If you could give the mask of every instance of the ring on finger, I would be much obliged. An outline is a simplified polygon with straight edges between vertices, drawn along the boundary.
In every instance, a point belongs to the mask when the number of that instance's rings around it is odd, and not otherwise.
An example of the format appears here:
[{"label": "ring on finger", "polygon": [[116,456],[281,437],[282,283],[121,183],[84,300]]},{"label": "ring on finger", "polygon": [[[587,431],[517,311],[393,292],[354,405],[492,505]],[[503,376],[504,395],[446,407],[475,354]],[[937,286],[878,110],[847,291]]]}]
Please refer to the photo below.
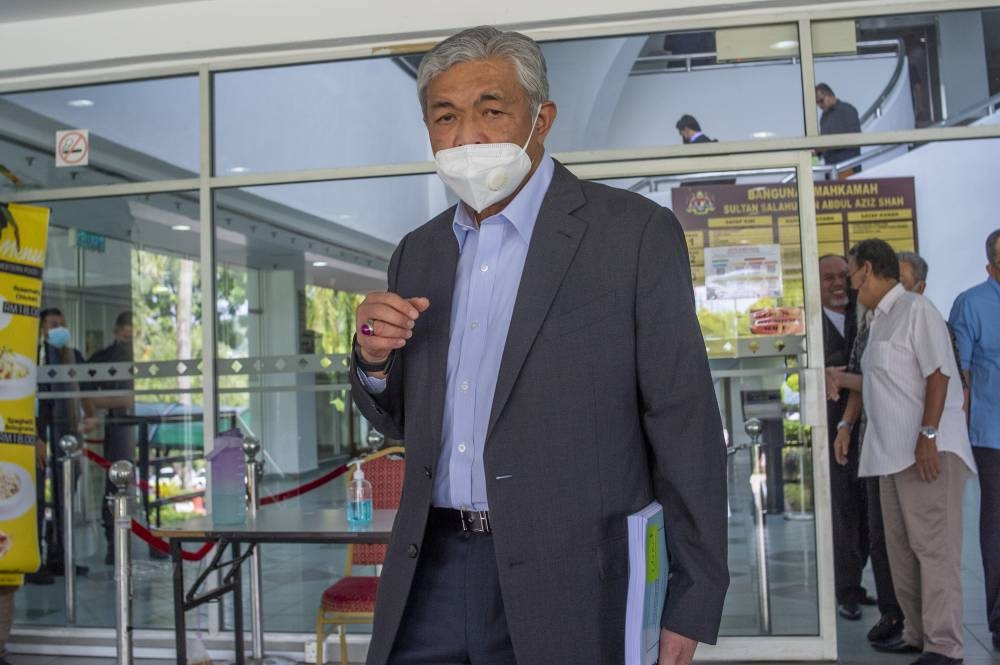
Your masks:
[{"label": "ring on finger", "polygon": [[375,336],[375,321],[372,319],[368,319],[361,325],[360,330],[361,334],[365,336]]}]

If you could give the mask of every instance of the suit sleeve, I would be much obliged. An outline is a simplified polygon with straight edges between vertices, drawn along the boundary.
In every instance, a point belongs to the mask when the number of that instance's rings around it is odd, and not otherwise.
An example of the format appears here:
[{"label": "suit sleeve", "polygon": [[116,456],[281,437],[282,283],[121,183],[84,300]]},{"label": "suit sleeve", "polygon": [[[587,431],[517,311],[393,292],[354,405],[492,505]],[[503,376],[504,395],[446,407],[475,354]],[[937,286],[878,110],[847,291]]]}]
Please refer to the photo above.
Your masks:
[{"label": "suit sleeve", "polygon": [[[396,355],[386,379],[386,389],[376,394],[369,392],[359,376],[359,371],[351,354],[350,378],[353,399],[364,416],[376,429],[387,437],[399,440],[404,440],[403,375],[403,356],[404,351],[401,349],[394,352]],[[399,266],[407,238],[403,238],[391,257],[388,270],[388,287],[390,292],[396,292]]]},{"label": "suit sleeve", "polygon": [[649,447],[655,498],[663,505],[670,562],[670,580],[661,623],[662,627],[705,643],[716,643],[729,576],[727,561],[727,500],[725,446],[720,416],[701,331],[696,315],[686,243],[678,221],[670,211],[661,208],[647,223],[639,252],[636,292],[636,362],[644,430]]}]

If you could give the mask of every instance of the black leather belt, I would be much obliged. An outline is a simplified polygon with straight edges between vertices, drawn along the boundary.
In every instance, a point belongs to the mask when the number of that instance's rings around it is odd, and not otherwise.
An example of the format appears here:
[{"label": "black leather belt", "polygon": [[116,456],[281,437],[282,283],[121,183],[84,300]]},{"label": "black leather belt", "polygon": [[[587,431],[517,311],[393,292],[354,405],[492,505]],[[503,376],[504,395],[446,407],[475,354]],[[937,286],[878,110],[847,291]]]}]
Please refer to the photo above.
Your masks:
[{"label": "black leather belt", "polygon": [[488,511],[463,510],[447,508],[432,507],[430,516],[432,522],[446,529],[453,529],[467,532],[488,534],[492,532]]}]

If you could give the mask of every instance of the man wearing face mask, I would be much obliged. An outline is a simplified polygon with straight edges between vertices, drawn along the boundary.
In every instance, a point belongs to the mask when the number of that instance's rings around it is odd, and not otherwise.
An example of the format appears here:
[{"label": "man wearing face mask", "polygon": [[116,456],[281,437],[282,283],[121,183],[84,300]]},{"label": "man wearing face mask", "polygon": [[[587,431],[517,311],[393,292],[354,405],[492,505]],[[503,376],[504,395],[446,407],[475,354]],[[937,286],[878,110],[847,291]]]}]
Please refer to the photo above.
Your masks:
[{"label": "man wearing face mask", "polygon": [[526,36],[483,27],[464,31],[442,42],[423,58],[418,74],[418,93],[440,177],[462,201],[403,238],[390,261],[387,292],[369,294],[359,308],[351,377],[357,404],[380,431],[407,442],[407,472],[403,496],[380,583],[368,664],[482,663],[492,665],[609,664],[623,661],[628,554],[626,517],[655,499],[663,505],[672,576],[661,620],[660,665],[689,664],[698,641],[715,642],[727,585],[725,455],[719,412],[694,307],[686,244],[673,213],[640,196],[578,179],[546,153],[544,143],[556,117],[540,48]]},{"label": "man wearing face mask", "polygon": [[[44,482],[37,482],[39,531],[40,541],[43,533],[47,551],[44,568],[28,578],[29,582],[47,584],[53,575],[62,575],[64,571],[62,530],[63,497],[62,476],[60,463],[63,454],[58,442],[66,434],[77,435],[92,428],[92,414],[83,413],[88,407],[74,398],[44,399],[45,392],[75,392],[79,387],[74,383],[58,383],[54,384],[39,384],[37,428],[39,440],[47,442],[53,488],[51,496],[53,501],[51,531],[44,530]],[[82,364],[84,360],[81,353],[69,345],[71,335],[62,312],[56,308],[47,308],[40,312],[39,370],[46,365]],[[84,574],[88,572],[86,567],[77,565],[77,574]]]},{"label": "man wearing face mask", "polygon": [[[136,436],[135,427],[132,423],[120,422],[134,416],[134,397],[130,394],[121,396],[93,398],[90,402],[95,409],[106,410],[104,433],[104,457],[110,461],[126,460],[135,463],[136,453]],[[89,359],[88,363],[131,363],[133,359],[133,323],[131,311],[123,311],[117,316],[113,329],[113,340],[110,345],[95,352]],[[106,541],[105,564],[110,565],[114,564],[114,519],[109,502],[105,501],[102,505],[102,522]],[[101,382],[93,387],[97,390],[132,391],[135,384],[130,378],[113,381]],[[113,496],[117,491],[116,486],[105,476],[104,496]],[[125,371],[120,376],[129,376]]]}]

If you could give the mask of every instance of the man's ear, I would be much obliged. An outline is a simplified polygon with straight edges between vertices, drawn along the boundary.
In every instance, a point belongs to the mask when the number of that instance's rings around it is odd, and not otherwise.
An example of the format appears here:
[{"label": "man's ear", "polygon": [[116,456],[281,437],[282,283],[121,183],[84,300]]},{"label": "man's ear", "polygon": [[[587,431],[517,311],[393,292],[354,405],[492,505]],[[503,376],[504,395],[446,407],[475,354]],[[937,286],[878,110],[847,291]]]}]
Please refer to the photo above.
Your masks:
[{"label": "man's ear", "polygon": [[553,125],[557,115],[557,109],[555,103],[550,100],[545,102],[540,106],[537,119],[535,121],[534,136],[539,142],[543,142],[547,136]]}]

